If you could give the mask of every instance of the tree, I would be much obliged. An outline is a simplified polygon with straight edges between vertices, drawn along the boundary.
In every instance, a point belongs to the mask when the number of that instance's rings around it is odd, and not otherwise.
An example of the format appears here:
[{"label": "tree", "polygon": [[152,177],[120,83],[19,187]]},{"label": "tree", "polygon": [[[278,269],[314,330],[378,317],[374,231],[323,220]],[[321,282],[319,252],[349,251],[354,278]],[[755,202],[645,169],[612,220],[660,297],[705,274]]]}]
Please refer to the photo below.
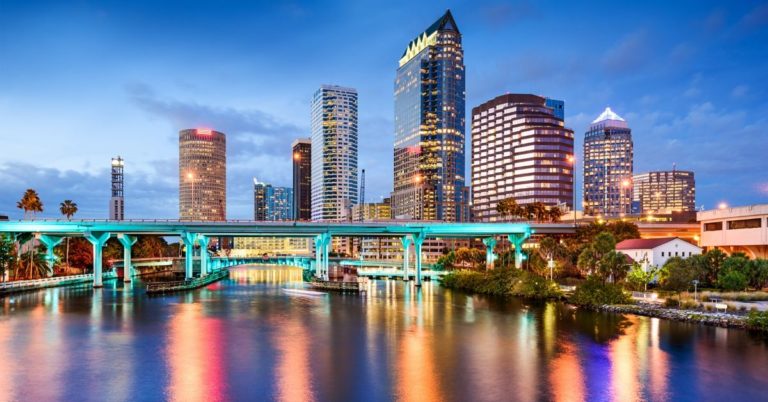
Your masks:
[{"label": "tree", "polygon": [[455,255],[455,263],[461,265],[469,264],[473,269],[479,269],[485,266],[485,261],[486,255],[482,250],[471,248],[461,247],[456,250]]},{"label": "tree", "polygon": [[[71,217],[77,213],[78,209],[77,204],[72,201],[67,199],[60,203],[60,210],[61,214],[65,216],[67,220],[71,220]],[[66,239],[66,265],[69,266],[69,245],[70,239],[68,236]]]},{"label": "tree", "polygon": [[5,278],[5,273],[9,271],[15,267],[17,262],[17,254],[15,245],[12,238],[5,234],[0,234],[0,277]]},{"label": "tree", "polygon": [[634,263],[627,275],[626,281],[633,290],[642,290],[647,293],[647,285],[655,280],[660,271],[660,268],[656,266],[648,266],[646,271],[639,263]]},{"label": "tree", "polygon": [[[610,277],[610,273],[614,268],[618,268],[617,257],[612,255],[605,260],[603,258],[610,253],[615,251],[616,242],[612,234],[608,232],[602,232],[595,237],[593,242],[584,248],[578,258],[577,266],[584,274],[589,275],[595,274],[605,282]],[[607,265],[602,268],[601,265]]]},{"label": "tree", "polygon": [[598,264],[598,271],[600,272],[600,276],[613,283],[621,282],[626,278],[630,265],[628,261],[628,257],[623,253],[612,250],[603,255]]},{"label": "tree", "polygon": [[724,290],[729,291],[738,291],[745,290],[748,284],[748,280],[746,275],[742,272],[735,270],[724,271],[721,272],[717,282],[719,287]]},{"label": "tree", "polygon": [[707,282],[713,285],[717,283],[720,271],[723,264],[727,256],[724,252],[716,248],[709,251],[704,254],[707,260],[707,275],[706,273]]},{"label": "tree", "polygon": [[560,208],[556,206],[553,206],[549,208],[546,218],[547,221],[550,222],[554,223],[559,221],[563,214],[563,212]]},{"label": "tree", "polygon": [[680,257],[671,257],[664,265],[661,271],[661,284],[665,289],[679,292],[689,289],[692,285],[692,281],[696,278],[696,274],[689,263],[686,260]]},{"label": "tree", "polygon": [[498,213],[503,217],[510,218],[518,218],[523,217],[524,213],[524,208],[520,206],[514,198],[510,197],[502,200],[498,203],[496,208]]},{"label": "tree", "polygon": [[36,212],[43,212],[43,204],[39,197],[38,193],[33,189],[27,189],[23,195],[20,201],[17,202],[17,208],[24,210],[24,220],[31,214],[33,220]]},{"label": "tree", "polygon": [[155,258],[164,257],[167,249],[167,242],[162,237],[156,236],[139,236],[137,241],[133,248],[133,255],[137,258]]},{"label": "tree", "polygon": [[768,285],[768,260],[764,259],[756,259],[751,261],[748,266],[749,285],[754,288],[758,290],[762,289]]}]

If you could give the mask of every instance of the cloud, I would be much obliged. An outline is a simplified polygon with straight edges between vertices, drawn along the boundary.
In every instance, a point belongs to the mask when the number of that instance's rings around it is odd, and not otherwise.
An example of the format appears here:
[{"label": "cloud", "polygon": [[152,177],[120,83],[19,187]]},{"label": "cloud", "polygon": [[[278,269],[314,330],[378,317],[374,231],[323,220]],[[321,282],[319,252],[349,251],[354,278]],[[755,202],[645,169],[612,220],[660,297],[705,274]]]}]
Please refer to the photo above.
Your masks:
[{"label": "cloud", "polygon": [[[21,217],[22,213],[16,207],[16,203],[26,189],[32,188],[37,190],[44,204],[44,210],[42,217],[59,218],[58,204],[63,200],[70,199],[79,205],[78,218],[106,219],[108,215],[108,205],[110,197],[110,174],[108,169],[104,169],[95,174],[71,170],[62,170],[51,168],[42,168],[28,163],[5,163],[0,166],[0,180],[3,184],[3,190],[0,194],[0,213],[6,213],[13,217]],[[126,218],[172,218],[178,216],[177,180],[177,172],[174,168],[172,174],[157,172],[128,171],[125,176]],[[162,166],[172,162],[159,161],[154,165]]]},{"label": "cloud", "polygon": [[768,25],[768,4],[761,4],[748,12],[747,14],[743,16],[738,25],[743,29],[748,30],[752,30],[761,28],[766,25]]},{"label": "cloud", "polygon": [[747,95],[747,94],[749,90],[749,86],[742,84],[733,88],[730,95],[734,98],[742,98]]},{"label": "cloud", "polygon": [[614,74],[623,73],[637,69],[648,61],[650,57],[650,47],[648,43],[648,36],[645,30],[641,30],[630,34],[621,39],[621,41],[612,48],[605,52],[602,59],[602,64],[606,71]]}]

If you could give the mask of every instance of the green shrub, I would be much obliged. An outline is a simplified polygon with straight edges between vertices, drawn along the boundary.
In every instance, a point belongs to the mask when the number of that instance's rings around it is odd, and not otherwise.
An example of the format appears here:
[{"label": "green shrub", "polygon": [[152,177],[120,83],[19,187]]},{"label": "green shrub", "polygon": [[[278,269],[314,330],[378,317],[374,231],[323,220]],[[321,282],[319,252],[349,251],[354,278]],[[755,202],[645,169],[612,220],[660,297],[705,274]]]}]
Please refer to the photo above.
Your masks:
[{"label": "green shrub", "polygon": [[514,286],[512,293],[515,295],[530,298],[553,298],[561,296],[560,290],[557,284],[549,279],[526,272],[524,272]]},{"label": "green shrub", "polygon": [[751,311],[747,318],[747,324],[750,328],[759,330],[764,331],[768,331],[768,311]]},{"label": "green shrub", "polygon": [[672,297],[668,297],[665,299],[664,306],[670,308],[674,307],[679,307],[681,303],[679,299],[677,298]]},{"label": "green shrub", "polygon": [[451,272],[442,277],[441,282],[444,287],[467,291],[475,293],[499,296],[519,296],[531,298],[548,298],[559,297],[561,293],[556,283],[534,274],[516,269],[496,269],[486,272],[482,272],[467,270],[460,270]]},{"label": "green shrub", "polygon": [[584,306],[598,306],[612,304],[627,304],[631,303],[631,299],[623,290],[620,285],[612,284],[604,284],[600,278],[591,275],[584,283],[577,287],[570,300],[574,304]]},{"label": "green shrub", "polygon": [[718,285],[723,289],[729,291],[743,290],[747,287],[748,280],[745,274],[736,270],[730,270],[720,274],[718,281]]}]

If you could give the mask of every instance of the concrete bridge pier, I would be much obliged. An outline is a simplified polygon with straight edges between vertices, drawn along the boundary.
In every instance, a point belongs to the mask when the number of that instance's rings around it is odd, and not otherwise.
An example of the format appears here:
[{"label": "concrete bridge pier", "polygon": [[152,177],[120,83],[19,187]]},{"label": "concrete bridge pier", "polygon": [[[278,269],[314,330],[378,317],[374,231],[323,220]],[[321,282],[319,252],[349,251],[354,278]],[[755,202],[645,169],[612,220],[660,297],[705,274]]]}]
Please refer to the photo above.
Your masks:
[{"label": "concrete bridge pier", "polygon": [[54,252],[54,248],[61,243],[64,238],[63,236],[55,236],[43,234],[36,235],[36,237],[40,242],[46,246],[46,255],[45,259],[47,263],[48,269],[46,275],[50,278],[53,274],[53,270],[56,259]]},{"label": "concrete bridge pier", "polygon": [[413,241],[411,235],[406,235],[401,238],[401,242],[403,247],[403,281],[409,281],[410,249],[411,244]]},{"label": "concrete bridge pier", "polygon": [[494,269],[494,263],[496,256],[494,253],[494,249],[498,241],[493,237],[487,237],[482,240],[484,245],[486,246],[486,265],[487,269]]},{"label": "concrete bridge pier", "polygon": [[414,248],[415,254],[416,276],[416,286],[419,287],[422,285],[422,246],[426,236],[423,232],[413,235]]},{"label": "concrete bridge pier", "polygon": [[124,252],[123,260],[124,264],[124,282],[130,282],[134,274],[133,270],[133,266],[131,261],[132,253],[132,246],[136,243],[137,239],[136,237],[120,233],[121,234],[117,234],[117,238],[123,246]]},{"label": "concrete bridge pier", "polygon": [[510,242],[514,247],[515,259],[515,266],[518,270],[522,268],[523,254],[523,245],[530,236],[531,232],[529,227],[525,232],[521,233],[507,235]]},{"label": "concrete bridge pier", "polygon": [[327,281],[329,278],[329,255],[330,247],[332,240],[330,233],[325,233],[323,240],[323,261],[322,265],[323,279]]},{"label": "concrete bridge pier", "polygon": [[319,279],[323,275],[321,274],[322,270],[322,253],[323,235],[318,235],[314,237],[315,253],[315,262],[314,266],[315,272],[315,277]]},{"label": "concrete bridge pier", "polygon": [[111,233],[107,232],[89,232],[84,232],[84,236],[93,246],[93,288],[99,288],[103,286],[102,279],[102,256],[103,248],[108,240],[111,236]]},{"label": "concrete bridge pier", "polygon": [[198,235],[197,239],[200,246],[201,276],[206,276],[209,272],[209,261],[208,248],[210,241],[210,237],[203,235]]},{"label": "concrete bridge pier", "polygon": [[193,268],[194,250],[194,246],[197,235],[194,233],[186,232],[181,233],[181,238],[185,246],[185,278],[190,280],[193,276]]}]

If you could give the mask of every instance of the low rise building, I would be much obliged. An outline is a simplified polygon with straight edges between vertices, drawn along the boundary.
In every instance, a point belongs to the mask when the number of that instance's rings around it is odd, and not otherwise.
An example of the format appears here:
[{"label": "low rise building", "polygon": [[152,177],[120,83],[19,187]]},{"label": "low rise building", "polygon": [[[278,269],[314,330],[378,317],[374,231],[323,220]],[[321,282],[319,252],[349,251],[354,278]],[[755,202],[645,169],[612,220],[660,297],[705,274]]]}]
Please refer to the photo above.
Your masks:
[{"label": "low rise building", "polygon": [[616,245],[616,251],[623,253],[642,266],[647,271],[648,267],[653,266],[662,267],[670,258],[677,257],[685,258],[695,255],[701,254],[702,249],[688,242],[676,237],[670,237],[666,238],[642,239],[630,239],[622,241]]},{"label": "low rise building", "polygon": [[717,248],[729,254],[736,252],[743,252],[751,258],[768,258],[768,204],[762,204],[748,206],[716,209],[699,212],[697,218],[701,226],[701,246],[707,249]]}]

